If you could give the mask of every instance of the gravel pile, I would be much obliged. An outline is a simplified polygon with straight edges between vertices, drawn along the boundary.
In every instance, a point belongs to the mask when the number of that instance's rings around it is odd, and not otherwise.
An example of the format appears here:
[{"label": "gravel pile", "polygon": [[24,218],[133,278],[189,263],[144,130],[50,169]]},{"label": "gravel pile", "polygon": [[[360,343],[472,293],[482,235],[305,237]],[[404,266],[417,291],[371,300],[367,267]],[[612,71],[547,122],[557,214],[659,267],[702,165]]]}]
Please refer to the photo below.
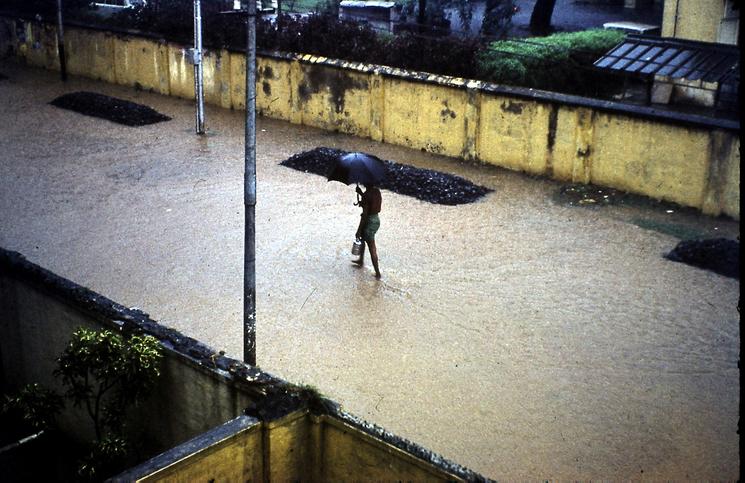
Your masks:
[{"label": "gravel pile", "polygon": [[142,126],[172,119],[157,112],[150,107],[96,93],[86,92],[75,92],[59,97],[49,103],[57,107],[74,111],[86,115],[106,119],[113,122],[130,126]]},{"label": "gravel pile", "polygon": [[[435,204],[454,205],[472,203],[493,190],[476,185],[461,177],[428,169],[417,168],[412,166],[385,160],[388,171],[386,179],[380,184],[379,188],[415,198]],[[295,155],[279,164],[295,169],[323,176],[327,176],[335,160],[348,152],[346,151],[325,147],[321,147]]]},{"label": "gravel pile", "polygon": [[719,238],[715,239],[693,240],[682,241],[670,252],[664,257],[670,260],[683,263],[704,269],[710,270],[716,273],[739,280],[739,241]]}]

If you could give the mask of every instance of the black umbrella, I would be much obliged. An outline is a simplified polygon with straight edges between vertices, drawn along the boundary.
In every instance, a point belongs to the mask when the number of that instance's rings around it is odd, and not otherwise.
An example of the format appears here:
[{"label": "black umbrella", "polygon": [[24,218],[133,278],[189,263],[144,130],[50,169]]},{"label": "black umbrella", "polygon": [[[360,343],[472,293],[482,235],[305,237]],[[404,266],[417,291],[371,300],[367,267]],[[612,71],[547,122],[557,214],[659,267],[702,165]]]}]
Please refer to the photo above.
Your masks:
[{"label": "black umbrella", "polygon": [[387,169],[385,163],[375,156],[359,152],[354,152],[343,155],[335,160],[327,177],[329,181],[333,180],[342,182],[348,185],[353,183],[364,184],[377,184],[385,178]]}]

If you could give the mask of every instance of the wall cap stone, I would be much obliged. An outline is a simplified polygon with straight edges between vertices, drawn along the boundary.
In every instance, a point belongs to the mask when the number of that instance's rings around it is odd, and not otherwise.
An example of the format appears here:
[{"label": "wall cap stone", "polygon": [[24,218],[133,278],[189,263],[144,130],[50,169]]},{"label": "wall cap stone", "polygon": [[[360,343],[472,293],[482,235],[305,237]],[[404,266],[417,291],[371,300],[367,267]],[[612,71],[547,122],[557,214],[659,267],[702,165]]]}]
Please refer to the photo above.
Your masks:
[{"label": "wall cap stone", "polygon": [[159,471],[189,456],[217,445],[240,432],[261,424],[260,420],[242,415],[193,438],[156,456],[148,461],[107,480],[107,482],[133,482]]}]

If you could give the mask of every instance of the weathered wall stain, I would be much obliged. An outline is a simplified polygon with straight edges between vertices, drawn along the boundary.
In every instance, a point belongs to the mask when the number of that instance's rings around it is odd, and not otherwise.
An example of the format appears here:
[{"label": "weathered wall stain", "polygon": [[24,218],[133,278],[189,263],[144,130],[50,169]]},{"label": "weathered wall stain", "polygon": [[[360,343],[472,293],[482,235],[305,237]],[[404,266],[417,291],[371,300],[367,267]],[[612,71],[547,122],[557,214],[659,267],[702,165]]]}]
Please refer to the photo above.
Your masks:
[{"label": "weathered wall stain", "polygon": [[263,93],[268,96],[271,95],[271,85],[270,81],[274,79],[274,73],[272,67],[268,65],[264,65],[259,67],[257,71],[257,80],[261,81]]},{"label": "weathered wall stain", "polygon": [[450,109],[447,101],[443,101],[444,108],[440,113],[442,119],[440,119],[444,122],[446,121],[448,117],[452,119],[456,119],[456,113]]},{"label": "weathered wall stain", "polygon": [[553,163],[554,147],[556,140],[558,116],[558,106],[555,104],[550,104],[548,119],[548,128],[546,146],[547,144],[545,171],[547,176],[553,177],[554,173]]},{"label": "weathered wall stain", "polygon": [[298,93],[301,100],[305,101],[309,100],[311,95],[328,90],[331,95],[331,99],[335,113],[340,114],[344,112],[346,91],[354,89],[365,90],[369,89],[369,82],[367,79],[363,80],[359,80],[338,69],[321,69],[310,66],[302,65],[303,79],[298,88]]},{"label": "weathered wall stain", "polygon": [[721,133],[712,133],[709,138],[709,144],[708,148],[709,154],[708,159],[710,160],[706,175],[704,198],[703,204],[717,206],[721,204],[724,197],[724,188],[727,186],[726,181],[730,166],[728,166],[734,147],[734,141],[731,137],[721,135]]},{"label": "weathered wall stain", "polygon": [[515,114],[522,114],[524,105],[523,103],[511,101],[506,101],[501,104],[501,109],[506,112],[509,112]]},{"label": "weathered wall stain", "polygon": [[556,134],[558,115],[558,110],[556,104],[551,104],[548,121],[547,150],[552,153],[556,138]]}]

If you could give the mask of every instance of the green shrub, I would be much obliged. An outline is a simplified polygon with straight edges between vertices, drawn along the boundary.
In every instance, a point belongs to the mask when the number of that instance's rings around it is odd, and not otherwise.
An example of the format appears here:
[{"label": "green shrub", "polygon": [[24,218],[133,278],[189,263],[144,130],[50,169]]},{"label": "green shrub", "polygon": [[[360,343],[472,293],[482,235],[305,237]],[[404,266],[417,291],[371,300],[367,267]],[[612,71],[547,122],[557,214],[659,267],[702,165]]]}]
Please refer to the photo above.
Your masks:
[{"label": "green shrub", "polygon": [[477,63],[480,78],[496,83],[513,85],[585,95],[596,94],[597,88],[614,82],[605,74],[593,70],[591,66],[594,61],[622,40],[625,35],[621,32],[610,30],[594,29],[580,32],[560,33],[545,37],[527,39],[498,41],[490,44],[478,54]]},{"label": "green shrub", "polygon": [[58,367],[55,371],[55,376],[60,377],[67,390],[65,395],[71,399],[76,406],[84,406],[92,420],[97,440],[101,441],[108,432],[119,436],[122,432],[126,410],[144,398],[155,384],[160,373],[158,368],[162,355],[158,341],[151,336],[134,335],[125,337],[107,330],[97,331],[80,328],[73,335],[72,339],[62,354],[57,360]]},{"label": "green shrub", "polygon": [[5,402],[0,409],[0,413],[7,413],[18,417],[35,431],[39,431],[51,428],[54,426],[56,416],[64,406],[63,398],[54,392],[43,387],[38,384],[27,384],[16,396],[6,396]]}]

